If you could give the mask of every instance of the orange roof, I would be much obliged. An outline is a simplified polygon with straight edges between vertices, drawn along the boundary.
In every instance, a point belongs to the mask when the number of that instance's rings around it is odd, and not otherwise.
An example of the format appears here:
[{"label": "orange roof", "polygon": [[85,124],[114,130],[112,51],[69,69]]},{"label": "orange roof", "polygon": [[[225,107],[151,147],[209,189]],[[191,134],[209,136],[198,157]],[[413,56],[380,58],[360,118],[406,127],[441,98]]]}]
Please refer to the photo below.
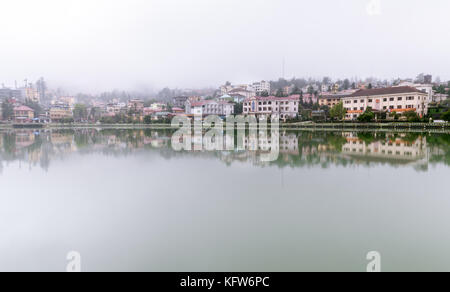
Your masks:
[{"label": "orange roof", "polygon": [[391,109],[392,112],[405,112],[416,111],[416,110],[415,108],[411,108],[409,109]]}]

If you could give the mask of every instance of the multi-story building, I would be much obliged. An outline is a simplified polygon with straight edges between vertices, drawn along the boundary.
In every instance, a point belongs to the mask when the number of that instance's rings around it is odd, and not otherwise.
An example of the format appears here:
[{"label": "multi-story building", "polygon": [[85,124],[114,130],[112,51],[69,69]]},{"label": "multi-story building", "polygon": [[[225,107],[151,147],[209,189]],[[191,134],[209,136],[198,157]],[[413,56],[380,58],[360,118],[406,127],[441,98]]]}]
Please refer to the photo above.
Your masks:
[{"label": "multi-story building", "polygon": [[252,84],[252,86],[254,90],[257,94],[260,94],[264,92],[270,93],[271,91],[271,85],[269,81],[262,81],[260,82],[256,82]]},{"label": "multi-story building", "polygon": [[110,116],[114,116],[126,112],[126,106],[125,104],[115,103],[111,103],[106,105],[106,114]]},{"label": "multi-story building", "polygon": [[322,94],[319,98],[319,104],[320,106],[324,106],[333,107],[340,103],[344,97],[347,97],[347,95],[337,94]]},{"label": "multi-story building", "polygon": [[393,112],[402,113],[410,111],[414,111],[421,116],[426,115],[428,111],[429,95],[424,92],[412,87],[391,87],[387,88],[381,88],[377,89],[361,90],[347,97],[343,98],[344,107],[347,111],[346,120],[352,120],[356,119],[370,107],[375,111],[382,112]]},{"label": "multi-story building", "polygon": [[223,101],[207,100],[202,101],[193,101],[195,102],[188,101],[186,104],[186,114],[200,116],[214,115],[223,116],[228,116],[234,114],[234,104],[229,102]]},{"label": "multi-story building", "polygon": [[187,100],[188,100],[188,97],[186,96],[178,96],[180,97],[175,97],[173,100],[173,104],[175,107],[184,108],[185,105]]},{"label": "multi-story building", "polygon": [[150,106],[153,110],[158,111],[162,111],[166,109],[167,109],[167,104],[163,103],[154,103]]},{"label": "multi-story building", "polygon": [[17,106],[19,107],[15,107],[13,111],[14,113],[14,121],[17,123],[25,123],[30,122],[33,120],[34,116],[34,110],[26,106]]},{"label": "multi-story building", "polygon": [[49,111],[49,115],[52,122],[59,122],[63,120],[64,119],[72,118],[73,116],[73,112],[69,106],[68,105],[62,106],[64,105],[59,105],[57,106],[52,106]]},{"label": "multi-story building", "polygon": [[20,94],[26,98],[24,99],[31,101],[35,103],[39,103],[40,101],[40,95],[37,89],[35,89],[31,87],[27,87],[22,89],[22,94]]},{"label": "multi-story building", "polygon": [[428,93],[430,101],[432,101],[433,95],[433,86],[434,85],[425,83],[423,84],[415,83],[407,81],[403,81],[397,86],[395,87],[403,87],[407,86],[415,88],[418,90]]},{"label": "multi-story building", "polygon": [[243,111],[244,115],[255,115],[259,117],[259,118],[264,117],[270,118],[271,117],[278,117],[283,120],[292,119],[297,117],[299,109],[300,97],[299,95],[294,95],[287,97],[276,97],[272,96],[266,97],[255,97],[244,100]]},{"label": "multi-story building", "polygon": [[144,101],[137,99],[133,99],[135,100],[130,100],[128,103],[128,109],[131,110],[136,111],[134,112],[142,113],[142,112],[144,108]]},{"label": "multi-story building", "polygon": [[438,102],[438,103],[446,100],[450,98],[449,97],[447,94],[434,93],[436,94],[433,94],[433,96],[432,101],[434,102]]},{"label": "multi-story building", "polygon": [[4,88],[0,88],[0,99],[9,99],[13,98],[22,100],[23,95],[21,90],[16,89]]}]

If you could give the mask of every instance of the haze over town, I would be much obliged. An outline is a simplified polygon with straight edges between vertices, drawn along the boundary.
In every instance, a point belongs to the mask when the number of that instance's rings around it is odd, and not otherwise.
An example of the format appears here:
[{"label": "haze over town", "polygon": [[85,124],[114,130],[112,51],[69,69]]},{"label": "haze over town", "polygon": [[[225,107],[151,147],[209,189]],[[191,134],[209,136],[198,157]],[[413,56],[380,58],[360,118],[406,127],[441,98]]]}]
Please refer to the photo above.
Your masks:
[{"label": "haze over town", "polygon": [[80,92],[95,93],[114,89],[156,92],[165,87],[178,88],[216,88],[228,81],[235,83],[248,83],[259,80],[276,80],[280,77],[313,77],[321,80],[325,75],[338,80],[355,76],[362,78],[374,76],[381,79],[414,78],[419,72],[427,72],[446,81],[450,79],[449,70],[450,66],[448,33],[450,2],[446,0],[419,1],[415,0],[327,0],[309,1],[287,0],[246,1],[228,0],[191,0],[126,0],[67,1],[55,0],[9,0],[2,3],[3,14],[0,20],[0,36],[4,45],[0,46],[0,81],[13,88],[16,80],[22,85],[24,79],[37,80],[43,75],[53,88],[61,87],[73,94]]}]

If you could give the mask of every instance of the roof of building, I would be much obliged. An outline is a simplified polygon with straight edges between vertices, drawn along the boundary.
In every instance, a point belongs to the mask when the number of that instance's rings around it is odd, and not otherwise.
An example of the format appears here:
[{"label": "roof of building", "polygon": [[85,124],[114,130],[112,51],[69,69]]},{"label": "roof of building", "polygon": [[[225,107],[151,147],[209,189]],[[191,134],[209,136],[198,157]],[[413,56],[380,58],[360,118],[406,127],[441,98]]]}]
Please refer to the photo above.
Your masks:
[{"label": "roof of building", "polygon": [[259,101],[283,101],[290,100],[299,101],[300,99],[300,95],[292,95],[288,97],[277,97],[273,96],[263,97],[258,97],[248,98],[244,101],[250,101],[254,100]]},{"label": "roof of building", "polygon": [[214,103],[225,105],[232,105],[234,104],[226,101],[225,101],[205,100],[201,101],[195,102],[191,102],[191,107],[198,107],[203,106],[207,104]]},{"label": "roof of building", "polygon": [[404,87],[394,87],[382,88],[372,89],[360,90],[349,96],[350,97],[375,96],[382,95],[398,94],[409,93],[425,93],[415,88],[407,86],[402,86]]},{"label": "roof of building", "polygon": [[33,111],[34,113],[34,110],[27,106],[22,105],[22,106],[15,107],[14,110],[17,111]]},{"label": "roof of building", "polygon": [[323,95],[318,98],[323,99],[340,99],[350,96],[347,94],[348,95],[344,94],[331,94],[329,95]]}]

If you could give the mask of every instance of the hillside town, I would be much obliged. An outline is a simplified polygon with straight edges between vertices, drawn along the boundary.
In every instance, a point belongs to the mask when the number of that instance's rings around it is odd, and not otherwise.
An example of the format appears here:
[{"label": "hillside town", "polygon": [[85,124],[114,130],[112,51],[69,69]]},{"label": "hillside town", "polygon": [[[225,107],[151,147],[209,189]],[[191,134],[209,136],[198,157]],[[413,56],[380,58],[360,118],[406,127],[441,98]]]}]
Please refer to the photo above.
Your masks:
[{"label": "hillside town", "polygon": [[89,96],[81,94],[71,95],[60,89],[54,90],[50,89],[43,77],[34,83],[25,80],[23,86],[8,87],[4,85],[0,89],[0,100],[1,104],[0,121],[5,124],[70,124],[74,123],[87,124],[136,124],[169,123],[174,116],[190,117],[215,115],[224,118],[231,115],[252,115],[259,118],[276,117],[285,122],[313,121],[317,122],[340,121],[378,122],[385,121],[404,121],[413,122],[450,121],[450,82],[441,82],[439,78],[433,79],[432,75],[420,74],[414,79],[400,79],[389,81],[381,81],[370,77],[364,81],[355,79],[333,80],[327,77],[319,81],[311,79],[299,79],[271,81],[262,81],[245,84],[233,84],[228,82],[216,89],[196,90],[171,90],[167,88],[156,94],[141,95],[121,92]]}]

